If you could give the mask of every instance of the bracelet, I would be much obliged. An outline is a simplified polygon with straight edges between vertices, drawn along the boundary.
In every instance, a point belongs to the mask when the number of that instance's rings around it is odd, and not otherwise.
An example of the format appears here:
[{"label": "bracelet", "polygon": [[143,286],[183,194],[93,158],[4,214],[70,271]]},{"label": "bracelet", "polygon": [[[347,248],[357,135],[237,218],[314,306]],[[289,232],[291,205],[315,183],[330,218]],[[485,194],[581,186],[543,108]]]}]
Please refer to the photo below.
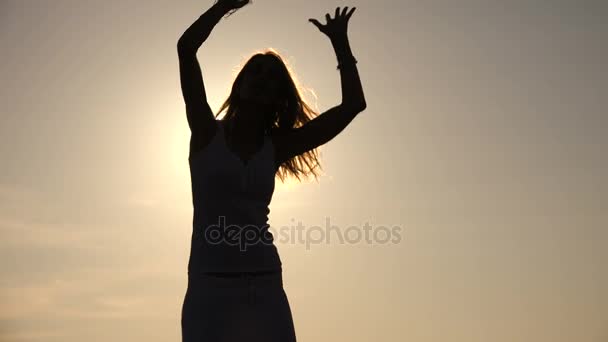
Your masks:
[{"label": "bracelet", "polygon": [[227,18],[239,9],[232,9],[228,11],[229,12],[222,17]]},{"label": "bracelet", "polygon": [[341,69],[342,66],[347,63],[351,63],[356,64],[358,62],[355,57],[351,55],[350,57],[345,60],[339,61],[338,66],[337,64],[337,69]]}]

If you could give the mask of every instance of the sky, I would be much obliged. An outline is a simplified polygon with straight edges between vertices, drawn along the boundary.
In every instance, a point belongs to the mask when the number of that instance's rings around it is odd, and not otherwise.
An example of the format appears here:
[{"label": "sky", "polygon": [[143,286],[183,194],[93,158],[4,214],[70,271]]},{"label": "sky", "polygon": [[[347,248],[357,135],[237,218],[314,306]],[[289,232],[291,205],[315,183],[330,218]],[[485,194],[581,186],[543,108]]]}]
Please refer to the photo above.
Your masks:
[{"label": "sky", "polygon": [[[607,97],[607,7],[602,1],[546,0],[527,1],[377,0],[329,1],[258,0],[219,22],[198,53],[211,108],[216,111],[228,94],[236,69],[252,53],[271,46],[284,56],[307,91],[304,97],[321,112],[340,103],[340,75],[331,43],[308,19],[322,20],[338,6],[357,6],[349,24],[349,35],[368,105],[341,134],[319,148],[324,172],[318,181],[280,183],[278,177],[268,220],[271,227],[307,226],[306,241],[276,241],[283,264],[283,275],[299,341],[554,342],[608,342],[608,218]],[[192,226],[192,201],[187,157],[189,133],[180,87],[176,42],[179,37],[214,1],[68,1],[0,0],[0,44],[2,48],[0,109],[0,341],[178,341]],[[378,234],[373,242],[312,241],[329,222],[341,232],[361,232],[366,223]]]}]

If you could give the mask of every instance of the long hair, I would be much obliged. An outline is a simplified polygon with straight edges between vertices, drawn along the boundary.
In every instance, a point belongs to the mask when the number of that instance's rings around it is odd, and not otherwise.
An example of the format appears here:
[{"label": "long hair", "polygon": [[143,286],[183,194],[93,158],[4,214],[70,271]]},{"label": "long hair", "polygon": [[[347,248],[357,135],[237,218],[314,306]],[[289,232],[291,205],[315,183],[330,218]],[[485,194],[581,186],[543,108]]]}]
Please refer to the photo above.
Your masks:
[{"label": "long hair", "polygon": [[[275,114],[265,119],[265,132],[278,131],[288,131],[301,126],[320,114],[310,107],[302,97],[302,88],[288,65],[276,50],[271,47],[252,54],[238,73],[233,83],[230,94],[218,110],[216,117],[226,109],[225,119],[230,119],[238,114],[240,98],[239,93],[243,77],[243,72],[255,56],[265,55],[274,57],[280,68],[280,106],[276,106]],[[319,175],[318,170],[322,169],[319,160],[319,153],[315,147],[282,163],[276,173],[283,183],[290,176],[294,177],[300,181],[302,176],[308,178],[312,175],[316,180]]]}]

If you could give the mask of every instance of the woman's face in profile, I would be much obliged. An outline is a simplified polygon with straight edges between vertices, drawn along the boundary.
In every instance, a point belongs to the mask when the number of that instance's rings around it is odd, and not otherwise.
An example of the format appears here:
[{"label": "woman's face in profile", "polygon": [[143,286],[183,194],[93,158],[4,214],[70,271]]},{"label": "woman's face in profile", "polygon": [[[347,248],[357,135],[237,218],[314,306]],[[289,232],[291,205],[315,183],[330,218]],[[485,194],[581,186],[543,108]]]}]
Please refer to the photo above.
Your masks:
[{"label": "woman's face in profile", "polygon": [[273,57],[265,56],[258,56],[251,60],[244,71],[240,92],[240,98],[251,100],[263,104],[269,105],[273,104],[277,101],[279,93],[279,75],[280,69]]}]

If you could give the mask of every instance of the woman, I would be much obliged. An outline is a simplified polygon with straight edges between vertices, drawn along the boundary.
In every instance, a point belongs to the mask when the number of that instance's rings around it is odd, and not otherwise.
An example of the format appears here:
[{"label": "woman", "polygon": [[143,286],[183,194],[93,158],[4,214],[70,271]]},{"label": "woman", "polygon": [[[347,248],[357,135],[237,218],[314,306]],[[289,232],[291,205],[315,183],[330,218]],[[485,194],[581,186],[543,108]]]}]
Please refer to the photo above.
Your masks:
[{"label": "woman", "polygon": [[182,308],[182,341],[267,341],[296,342],[291,310],[283,286],[281,261],[268,228],[269,204],[273,194],[276,174],[281,178],[315,175],[318,164],[316,148],[330,140],[343,130],[366,105],[354,58],[347,39],[347,23],[356,8],[336,8],[335,17],[326,14],[327,23],[323,25],[313,18],[308,20],[330,39],[336,53],[342,88],[342,103],[313,118],[316,114],[302,99],[294,79],[279,54],[272,50],[252,55],[235,79],[230,95],[217,114],[226,109],[224,119],[217,120],[208,104],[196,53],[220,19],[246,5],[249,0],[219,0],[189,27],[178,40],[178,48],[181,86],[191,135],[189,157],[194,209],[192,240],[188,265],[188,284]]}]

